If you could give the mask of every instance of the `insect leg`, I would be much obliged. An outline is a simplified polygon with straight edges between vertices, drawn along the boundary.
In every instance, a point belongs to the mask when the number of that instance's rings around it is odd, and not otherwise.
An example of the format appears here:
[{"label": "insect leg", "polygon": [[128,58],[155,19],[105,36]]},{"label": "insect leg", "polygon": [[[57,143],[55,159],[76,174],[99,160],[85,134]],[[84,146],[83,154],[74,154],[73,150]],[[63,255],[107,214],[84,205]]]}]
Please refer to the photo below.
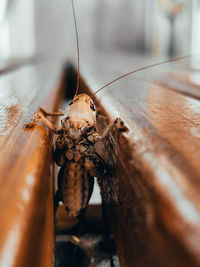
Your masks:
[{"label": "insect leg", "polygon": [[84,165],[85,167],[89,172],[91,176],[96,176],[94,177],[101,178],[107,176],[110,170],[109,166],[106,163],[103,159],[98,153],[94,152],[91,156],[85,158]]},{"label": "insect leg", "polygon": [[55,126],[51,121],[47,119],[43,113],[43,112],[40,111],[35,114],[36,121],[38,120],[42,122],[48,129],[54,132],[57,132],[57,128]]},{"label": "insect leg", "polygon": [[123,121],[124,120],[119,119],[121,118],[116,118],[114,122],[109,124],[106,128],[102,134],[102,139],[103,139],[115,128],[119,130],[121,132],[127,132],[128,130],[128,129],[125,125]]},{"label": "insect leg", "polygon": [[50,120],[48,120],[42,110],[41,110],[37,112],[36,112],[34,116],[33,122],[30,123],[25,125],[25,128],[30,128],[34,127],[37,123],[37,121],[41,121],[47,128],[55,133],[56,133],[58,129],[55,126]]},{"label": "insect leg", "polygon": [[58,112],[47,112],[44,108],[40,107],[39,106],[40,112],[41,110],[43,114],[44,112],[45,116],[62,116],[65,114],[61,111],[63,110],[59,110]]},{"label": "insect leg", "polygon": [[114,128],[119,130],[121,132],[127,132],[128,130],[128,129],[125,125],[123,121],[119,118],[116,118],[114,122],[109,124],[105,129],[103,133],[102,134],[102,135],[97,134],[99,133],[90,134],[92,135],[88,136],[88,140],[91,142],[95,143],[96,142],[101,141],[109,135],[109,134]]}]

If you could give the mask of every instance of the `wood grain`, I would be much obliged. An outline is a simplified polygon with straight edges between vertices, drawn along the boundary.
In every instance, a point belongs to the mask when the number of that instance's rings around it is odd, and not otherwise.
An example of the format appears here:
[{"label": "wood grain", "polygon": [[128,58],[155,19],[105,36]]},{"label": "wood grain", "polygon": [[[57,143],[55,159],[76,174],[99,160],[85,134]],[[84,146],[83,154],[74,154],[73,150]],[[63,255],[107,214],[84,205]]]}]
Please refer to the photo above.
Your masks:
[{"label": "wood grain", "polygon": [[62,96],[61,89],[63,90],[63,80],[61,73],[60,65],[47,62],[26,66],[0,76],[0,142],[1,146],[0,155],[0,182],[1,186],[0,201],[0,212],[1,216],[0,225],[0,266],[54,266],[54,229],[53,206],[53,192],[52,139],[48,132],[44,127],[39,125],[31,129],[24,129],[24,125],[32,120],[34,114],[38,109],[38,105],[42,106],[50,111],[55,111],[58,107]]},{"label": "wood grain", "polygon": [[[117,245],[121,266],[200,266],[200,210],[199,206],[200,200],[200,166],[199,162],[200,154],[200,103],[198,97],[200,86],[198,79],[186,83],[194,73],[200,78],[200,71],[190,68],[190,60],[185,60],[142,72],[122,80],[112,85],[96,95],[96,102],[104,113],[112,119],[118,116],[122,118],[129,129],[129,133],[121,136],[115,131],[104,143],[104,148],[99,146],[99,151],[114,169],[113,176],[100,182],[101,192],[105,203],[107,215],[110,221]],[[143,65],[151,64],[152,60],[136,58],[129,56],[109,55],[105,61],[106,56],[96,56],[85,59],[83,75],[89,86],[94,91],[119,75]],[[98,127],[102,130],[108,122],[101,120]],[[179,71],[179,77],[175,74]]]}]

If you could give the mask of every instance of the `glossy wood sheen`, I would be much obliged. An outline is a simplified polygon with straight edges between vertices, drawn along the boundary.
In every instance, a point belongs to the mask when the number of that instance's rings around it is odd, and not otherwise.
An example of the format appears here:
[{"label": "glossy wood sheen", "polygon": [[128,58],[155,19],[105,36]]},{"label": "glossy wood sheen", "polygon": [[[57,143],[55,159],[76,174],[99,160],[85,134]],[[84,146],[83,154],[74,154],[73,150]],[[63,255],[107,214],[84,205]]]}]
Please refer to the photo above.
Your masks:
[{"label": "glossy wood sheen", "polygon": [[[200,260],[200,177],[200,104],[199,100],[200,84],[200,71],[190,68],[190,60],[184,60],[144,71],[123,79],[100,92],[96,96],[96,100],[102,110],[106,111],[107,115],[113,119],[118,116],[123,118],[130,132],[120,137],[115,132],[104,144],[104,150],[100,146],[99,150],[107,161],[115,167],[114,176],[100,182],[108,216],[116,239],[121,266],[200,266]],[[83,74],[90,87],[94,91],[116,77],[133,69],[152,63],[154,61],[148,59],[142,60],[133,57],[105,55],[100,57],[88,58],[83,63],[85,67]],[[101,120],[99,124],[101,131],[105,126],[105,121]]]},{"label": "glossy wood sheen", "polygon": [[24,129],[24,125],[32,120],[34,113],[40,105],[52,111],[58,108],[62,83],[59,65],[50,63],[30,65],[5,74],[0,76],[0,143],[1,147],[0,154],[0,182],[1,186],[0,203],[0,212],[1,216],[0,225],[0,266],[8,267],[13,266],[54,266],[54,231],[53,208],[53,183],[52,160],[52,140],[47,130],[42,126],[38,126],[32,129]]}]

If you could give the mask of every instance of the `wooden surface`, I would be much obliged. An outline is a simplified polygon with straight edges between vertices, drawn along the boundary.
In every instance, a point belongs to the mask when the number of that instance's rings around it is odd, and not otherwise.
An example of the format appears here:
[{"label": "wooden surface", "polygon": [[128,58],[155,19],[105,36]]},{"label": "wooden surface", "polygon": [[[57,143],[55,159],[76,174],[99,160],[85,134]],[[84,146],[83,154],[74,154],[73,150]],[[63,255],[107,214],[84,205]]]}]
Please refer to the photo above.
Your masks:
[{"label": "wooden surface", "polygon": [[[116,131],[97,148],[102,157],[113,167],[113,176],[99,181],[101,188],[107,216],[112,228],[117,245],[121,266],[200,266],[200,210],[199,206],[200,176],[199,152],[200,148],[200,132],[199,71],[190,67],[189,60],[173,63],[126,78],[114,84],[97,95],[95,100],[101,111],[111,118],[122,117],[130,131],[121,137]],[[38,126],[33,129],[24,130],[24,124],[31,121],[34,113],[40,105],[50,111],[57,110],[64,91],[64,78],[61,74],[60,64],[48,62],[27,66],[0,76],[0,140],[1,148],[0,179],[1,183],[0,206],[1,211],[0,232],[0,266],[53,266],[54,262],[53,204],[52,153],[52,140],[47,130],[42,126]],[[136,67],[140,67],[148,63],[152,63],[152,60],[115,55],[102,55],[98,57],[82,58],[82,74],[85,80],[81,82],[82,91],[95,90],[116,77]],[[108,124],[108,120],[101,118],[98,122],[100,131]]]},{"label": "wooden surface", "polygon": [[[184,60],[147,70],[126,78],[112,85],[96,95],[96,100],[101,110],[108,116],[113,119],[119,116],[123,119],[129,129],[129,133],[120,137],[116,132],[104,142],[104,149],[100,146],[99,151],[106,160],[114,167],[113,176],[100,182],[102,193],[106,208],[107,215],[110,221],[117,244],[121,266],[200,266],[200,173],[200,103],[199,99],[200,93],[200,72],[190,67],[191,60]],[[82,60],[82,74],[90,88],[94,91],[116,77],[133,69],[152,63],[150,59],[141,60],[130,56],[110,55],[101,55]],[[109,121],[101,120],[99,124],[101,131]],[[195,63],[200,66],[200,59]]]},{"label": "wooden surface", "polygon": [[17,266],[21,267],[24,266],[54,266],[54,229],[53,206],[53,181],[52,158],[52,140],[47,130],[42,126],[38,126],[32,129],[24,129],[24,125],[32,120],[34,114],[38,109],[38,105],[42,106],[50,111],[57,110],[62,94],[59,93],[63,86],[63,79],[61,76],[61,65],[55,64],[49,62],[25,66],[9,73],[5,72],[0,77],[0,142],[1,146],[0,155],[0,181],[1,185],[0,202],[0,212],[1,216],[0,225],[0,266],[4,267]]}]

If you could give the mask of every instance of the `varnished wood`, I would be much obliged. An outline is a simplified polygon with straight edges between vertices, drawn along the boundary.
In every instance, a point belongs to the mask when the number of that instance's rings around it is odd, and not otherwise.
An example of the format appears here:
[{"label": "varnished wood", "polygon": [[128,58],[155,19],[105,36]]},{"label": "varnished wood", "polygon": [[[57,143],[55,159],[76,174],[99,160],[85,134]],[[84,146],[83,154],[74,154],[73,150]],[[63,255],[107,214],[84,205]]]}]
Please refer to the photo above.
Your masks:
[{"label": "varnished wood", "polygon": [[[194,70],[189,66],[190,60],[186,60],[181,62],[171,63],[153,70],[148,70],[122,80],[112,85],[96,95],[96,100],[99,104],[99,108],[113,120],[117,115],[122,118],[129,129],[129,133],[120,137],[116,131],[104,143],[104,148],[99,147],[99,151],[106,160],[114,167],[113,176],[107,179],[99,180],[108,218],[112,226],[117,245],[121,266],[200,266],[200,210],[199,206],[200,178],[200,166],[199,162],[200,154],[199,130],[200,120],[200,104],[197,91],[200,87],[199,82],[186,83],[184,79],[175,79],[177,70],[183,75],[192,76]],[[95,91],[103,85],[117,76],[147,63],[148,59],[139,62],[137,58],[114,56],[108,55],[109,61],[105,61],[105,57],[95,57],[95,60],[87,59],[82,63],[85,67],[83,74],[90,88]],[[105,125],[105,120],[100,120],[99,126],[103,132]],[[196,70],[195,74],[199,77],[200,73]]]},{"label": "varnished wood", "polygon": [[[98,151],[102,156],[113,168],[113,176],[106,179],[99,179],[106,213],[116,240],[121,266],[199,266],[200,217],[199,200],[200,180],[199,154],[200,148],[199,135],[200,113],[200,104],[198,98],[199,83],[188,80],[188,76],[194,72],[186,63],[165,66],[161,69],[143,72],[114,84],[97,95],[95,101],[103,113],[111,118],[121,117],[129,129],[129,133],[122,136],[116,131],[105,140],[103,145],[98,145]],[[1,184],[0,205],[1,216],[0,227],[0,266],[54,266],[53,205],[52,154],[52,140],[47,130],[42,126],[37,126],[33,129],[23,129],[24,124],[32,120],[34,112],[41,106],[50,112],[58,110],[59,103],[64,94],[64,76],[60,76],[60,68],[58,64],[40,64],[23,68],[0,77],[0,93],[1,119],[0,140],[1,147],[0,180]],[[105,67],[105,57],[82,60],[84,66],[83,75],[89,86],[81,79],[81,91],[96,90],[105,83],[133,67],[133,63],[139,67],[146,63],[130,57],[123,59],[126,64],[122,67],[122,59],[111,56]],[[70,226],[62,211],[58,211],[58,233],[75,226],[79,222],[72,222]],[[99,118],[99,127],[102,131],[110,121]],[[177,69],[183,75],[184,79],[171,75],[176,73]],[[187,79],[183,74],[187,71]],[[183,83],[188,86],[182,88]]]},{"label": "varnished wood", "polygon": [[0,226],[0,266],[14,266],[18,267],[27,266],[54,266],[54,229],[53,206],[53,188],[52,139],[48,131],[42,126],[38,125],[31,129],[24,129],[24,125],[32,120],[34,114],[40,105],[50,111],[57,111],[62,96],[63,86],[63,79],[59,65],[54,63],[50,65],[49,63],[40,63],[17,69],[5,75],[0,75],[0,123],[1,127],[0,132],[0,142],[1,146],[0,157],[0,181],[1,185],[0,204],[0,211],[1,215]]}]

